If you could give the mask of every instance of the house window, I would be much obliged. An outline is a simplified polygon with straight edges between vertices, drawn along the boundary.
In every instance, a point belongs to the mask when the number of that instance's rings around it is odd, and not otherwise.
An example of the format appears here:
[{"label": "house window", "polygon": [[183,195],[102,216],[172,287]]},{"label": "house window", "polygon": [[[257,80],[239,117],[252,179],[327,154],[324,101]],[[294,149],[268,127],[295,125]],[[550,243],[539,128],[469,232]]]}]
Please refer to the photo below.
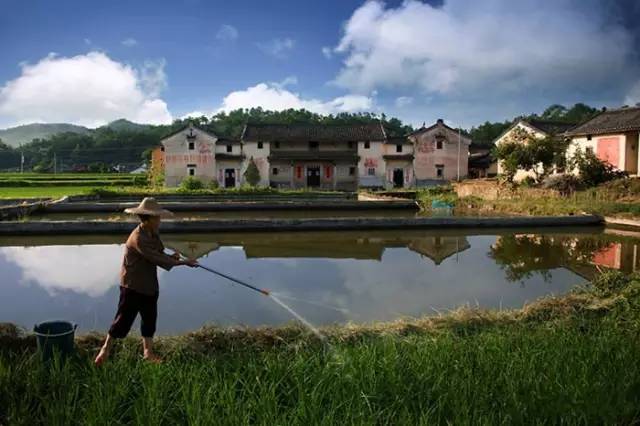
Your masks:
[{"label": "house window", "polygon": [[364,149],[370,149],[370,143],[371,142],[368,141],[364,142]]},{"label": "house window", "polygon": [[188,176],[195,176],[196,174],[196,165],[194,164],[191,164],[187,165],[187,172]]},{"label": "house window", "polygon": [[356,173],[356,167],[352,167],[354,166],[350,167],[349,168],[349,176],[354,176]]},{"label": "house window", "polygon": [[444,165],[436,165],[436,177],[439,178],[444,178]]},{"label": "house window", "polygon": [[190,150],[194,150],[195,148],[195,143],[193,142],[189,142],[188,145],[188,149]]},{"label": "house window", "polygon": [[368,175],[371,176],[375,176],[375,168],[368,168]]},{"label": "house window", "polygon": [[278,149],[280,148],[280,143],[281,142],[277,141],[275,143],[275,148]]},{"label": "house window", "polygon": [[317,151],[319,148],[319,143],[316,141],[310,141],[309,144],[309,150],[313,151]]},{"label": "house window", "polygon": [[257,148],[259,149],[263,149],[263,142],[258,142],[257,144]]},{"label": "house window", "polygon": [[401,153],[402,151],[402,146],[401,144],[397,144],[396,147],[396,151],[397,153]]},{"label": "house window", "polygon": [[164,146],[163,146],[160,148],[161,152],[164,152],[165,150]]},{"label": "house window", "polygon": [[349,141],[348,144],[348,149],[353,149],[354,147],[354,143],[351,141]]},{"label": "house window", "polygon": [[437,139],[436,142],[436,149],[443,149],[443,140],[441,139]]},{"label": "house window", "polygon": [[278,175],[278,168],[274,167],[272,170],[272,174],[274,175]]},{"label": "house window", "polygon": [[231,153],[232,151],[232,145],[226,145],[226,151],[227,153]]},{"label": "house window", "polygon": [[588,141],[592,140],[592,135],[587,135],[587,140],[590,140]]}]

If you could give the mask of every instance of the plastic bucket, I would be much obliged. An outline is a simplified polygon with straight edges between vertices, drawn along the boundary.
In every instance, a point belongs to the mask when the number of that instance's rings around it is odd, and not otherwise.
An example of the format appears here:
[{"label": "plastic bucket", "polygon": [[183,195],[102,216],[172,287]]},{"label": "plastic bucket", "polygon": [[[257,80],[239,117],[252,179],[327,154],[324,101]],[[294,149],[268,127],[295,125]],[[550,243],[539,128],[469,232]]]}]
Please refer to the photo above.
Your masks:
[{"label": "plastic bucket", "polygon": [[37,338],[37,343],[38,349],[42,355],[43,360],[47,361],[53,358],[54,353],[58,353],[63,358],[65,358],[73,353],[75,349],[74,343],[75,331],[78,325],[65,321],[47,321],[35,325],[33,330]]}]

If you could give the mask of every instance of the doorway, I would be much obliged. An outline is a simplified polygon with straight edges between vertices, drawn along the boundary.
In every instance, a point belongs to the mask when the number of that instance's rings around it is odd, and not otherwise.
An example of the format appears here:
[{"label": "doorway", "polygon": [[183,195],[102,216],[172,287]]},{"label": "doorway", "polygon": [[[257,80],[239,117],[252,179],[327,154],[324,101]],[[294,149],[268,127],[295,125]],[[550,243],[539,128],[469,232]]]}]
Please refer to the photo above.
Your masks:
[{"label": "doorway", "polygon": [[307,186],[310,187],[319,187],[320,185],[320,167],[308,167],[307,170]]},{"label": "doorway", "polygon": [[393,184],[395,188],[400,188],[404,186],[404,174],[403,169],[398,168],[393,170]]},{"label": "doorway", "polygon": [[224,177],[225,175],[224,184],[225,188],[234,188],[236,185],[235,169],[225,169]]}]

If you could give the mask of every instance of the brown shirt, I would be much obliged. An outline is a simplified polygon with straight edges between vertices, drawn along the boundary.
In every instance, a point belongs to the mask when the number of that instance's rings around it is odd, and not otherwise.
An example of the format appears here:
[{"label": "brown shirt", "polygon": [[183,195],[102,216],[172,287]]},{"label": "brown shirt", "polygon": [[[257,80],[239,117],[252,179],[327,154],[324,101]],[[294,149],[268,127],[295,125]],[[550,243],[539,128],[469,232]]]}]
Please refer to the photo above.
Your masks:
[{"label": "brown shirt", "polygon": [[128,288],[147,295],[154,295],[158,293],[159,289],[157,275],[157,265],[166,270],[170,270],[174,266],[178,265],[179,261],[164,253],[164,247],[158,235],[147,232],[139,225],[133,230],[128,239],[125,246],[125,251],[121,271],[121,286]]}]

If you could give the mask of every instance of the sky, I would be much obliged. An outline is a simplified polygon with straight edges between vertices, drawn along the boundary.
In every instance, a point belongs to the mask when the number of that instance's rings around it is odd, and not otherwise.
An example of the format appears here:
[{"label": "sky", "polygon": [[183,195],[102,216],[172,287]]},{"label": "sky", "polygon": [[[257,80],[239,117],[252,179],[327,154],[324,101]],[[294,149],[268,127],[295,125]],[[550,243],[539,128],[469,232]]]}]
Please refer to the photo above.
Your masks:
[{"label": "sky", "polygon": [[448,123],[467,128],[484,122],[510,119],[517,115],[539,112],[553,103],[571,105],[580,101],[598,107],[615,107],[640,103],[640,0],[443,0],[421,1],[291,0],[182,0],[98,1],[0,0],[0,128],[35,122],[64,122],[96,127],[122,117],[140,123],[162,124],[181,117],[259,106],[268,109],[304,108],[321,114],[366,111],[397,117],[415,126],[444,118]]}]

